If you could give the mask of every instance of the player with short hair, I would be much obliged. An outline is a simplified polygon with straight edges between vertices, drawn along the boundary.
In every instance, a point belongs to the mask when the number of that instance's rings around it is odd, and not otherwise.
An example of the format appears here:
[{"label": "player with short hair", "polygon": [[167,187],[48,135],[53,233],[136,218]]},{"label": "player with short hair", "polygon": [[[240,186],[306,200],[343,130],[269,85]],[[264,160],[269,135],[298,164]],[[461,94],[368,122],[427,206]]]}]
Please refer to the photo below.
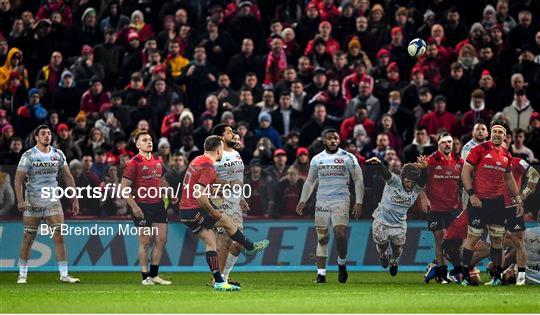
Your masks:
[{"label": "player with short hair", "polygon": [[490,238],[491,258],[494,265],[494,278],[493,285],[497,286],[502,284],[501,278],[502,274],[503,252],[503,238],[505,234],[505,222],[508,215],[504,205],[503,190],[506,185],[516,202],[516,216],[523,215],[523,204],[514,178],[511,172],[511,161],[512,157],[506,149],[502,146],[508,129],[505,123],[501,121],[495,121],[490,127],[491,135],[490,140],[473,148],[468,155],[461,175],[464,188],[469,196],[468,208],[468,234],[463,246],[462,260],[464,267],[463,274],[464,278],[461,284],[465,286],[471,284],[469,272],[475,245],[482,235],[487,226]]},{"label": "player with short hair", "polygon": [[447,283],[447,267],[442,249],[442,245],[446,229],[459,214],[461,207],[460,193],[461,173],[464,162],[458,154],[453,153],[453,139],[451,135],[447,133],[441,133],[438,137],[438,150],[432,154],[427,158],[428,168],[428,180],[425,191],[427,198],[426,202],[428,209],[427,218],[428,226],[428,230],[432,231],[435,239],[435,249],[436,261],[431,264],[424,278],[426,284],[435,276],[438,283]]},{"label": "player with short hair", "polygon": [[[399,176],[390,172],[377,157],[366,160],[366,164],[375,165],[377,173],[381,174],[386,183],[384,187],[383,194],[379,203],[372,216],[374,220],[372,224],[372,237],[377,249],[382,268],[386,268],[390,265],[389,272],[392,276],[396,276],[398,272],[398,260],[402,253],[406,238],[407,225],[406,221],[408,209],[413,206],[420,193],[422,193],[427,179],[427,163],[424,158],[420,158],[418,163],[408,163],[404,165]],[[388,252],[389,242],[392,252],[391,257],[388,257]]]},{"label": "player with short hair", "polygon": [[[247,255],[253,255],[265,249],[269,243],[267,239],[256,243],[249,241],[230,217],[219,212],[211,203],[209,197],[223,191],[223,185],[235,185],[237,181],[225,181],[217,179],[217,174],[214,167],[214,163],[221,160],[223,153],[223,142],[220,136],[208,136],[204,143],[204,154],[193,159],[187,168],[182,187],[182,197],[179,207],[180,221],[185,225],[206,244],[206,259],[214,278],[214,289],[221,291],[233,291],[240,290],[239,286],[233,285],[225,281],[220,273],[217,252],[217,243],[213,228],[218,227],[223,228],[232,240],[243,246]],[[218,184],[217,191],[214,191],[214,184]]]},{"label": "player with short hair", "polygon": [[[214,164],[217,174],[218,179],[226,181],[236,181],[238,185],[243,185],[244,173],[244,164],[240,155],[234,148],[237,144],[234,131],[228,124],[218,124],[212,130],[212,135],[220,136],[223,142],[223,157]],[[238,243],[232,241],[223,228],[217,228],[218,252],[218,260],[223,279],[232,284],[239,285],[239,282],[230,281],[228,277],[238,258],[242,249]],[[236,193],[232,193],[230,198],[219,198],[216,200],[211,200],[219,211],[231,217],[238,229],[243,230],[243,213],[249,211],[249,206],[241,194]],[[234,191],[238,191],[237,187],[230,187]],[[223,202],[215,202],[218,200],[223,200]]]},{"label": "player with short hair", "polygon": [[[81,281],[69,275],[68,270],[66,249],[61,231],[61,227],[64,222],[64,215],[60,201],[44,198],[42,194],[42,188],[58,188],[58,183],[57,179],[60,172],[67,187],[75,188],[75,183],[63,152],[51,146],[51,129],[45,125],[40,125],[33,132],[36,145],[22,155],[16,171],[14,183],[18,209],[23,213],[24,234],[19,257],[19,274],[17,283],[22,284],[27,283],[28,263],[31,249],[37,234],[39,224],[43,218],[53,233],[52,237],[56,248],[56,254],[60,275],[60,281],[64,283],[77,283]],[[72,202],[72,213],[77,216],[79,210],[78,198],[74,198]],[[23,196],[23,188],[26,180],[26,189]]]},{"label": "player with short hair", "polygon": [[[516,202],[511,196],[506,186],[504,192],[504,200],[508,215],[505,226],[508,232],[506,235],[507,240],[512,244],[516,255],[517,268],[516,285],[524,285],[526,277],[526,253],[524,239],[524,232],[526,228],[523,215],[517,216]],[[523,201],[534,192],[539,179],[539,173],[524,160],[520,157],[514,156],[511,160],[511,164],[512,174],[516,182],[518,191],[521,191],[520,195]],[[524,175],[526,179],[526,188],[521,190],[522,178]]]},{"label": "player with short hair", "polygon": [[364,188],[362,171],[355,156],[339,148],[340,140],[338,131],[334,129],[328,129],[323,132],[323,142],[325,150],[313,157],[311,161],[308,176],[303,187],[300,200],[297,206],[297,213],[302,215],[307,201],[317,185],[315,212],[315,222],[318,240],[316,252],[317,262],[317,274],[316,283],[326,283],[326,263],[328,252],[329,226],[333,226],[334,235],[338,254],[338,282],[346,283],[348,276],[346,268],[347,243],[347,230],[349,218],[350,199],[349,186],[350,179],[354,180],[355,196],[356,200],[353,209],[353,214],[356,219],[360,217],[362,209],[362,202],[364,194]]},{"label": "player with short hair", "polygon": [[[132,193],[127,197],[127,202],[132,210],[134,225],[138,227],[138,255],[142,278],[142,285],[169,285],[173,282],[160,278],[158,272],[163,250],[167,240],[167,225],[168,221],[165,206],[160,192],[154,195],[150,188],[171,187],[164,176],[165,170],[161,160],[153,156],[153,143],[151,135],[144,130],[136,134],[134,140],[139,153],[126,163],[119,189],[123,191],[124,187],[132,187]],[[148,251],[152,247],[151,261],[148,269]],[[156,235],[151,235],[152,227],[157,229]],[[176,201],[171,194],[172,202]]]},{"label": "player with short hair", "polygon": [[[465,161],[471,149],[482,143],[486,142],[489,135],[488,126],[484,121],[480,120],[474,125],[472,133],[472,138],[462,147],[461,154],[461,158]],[[462,196],[462,202],[464,210],[467,206],[468,202],[468,197],[469,197],[465,191],[463,191]]]}]

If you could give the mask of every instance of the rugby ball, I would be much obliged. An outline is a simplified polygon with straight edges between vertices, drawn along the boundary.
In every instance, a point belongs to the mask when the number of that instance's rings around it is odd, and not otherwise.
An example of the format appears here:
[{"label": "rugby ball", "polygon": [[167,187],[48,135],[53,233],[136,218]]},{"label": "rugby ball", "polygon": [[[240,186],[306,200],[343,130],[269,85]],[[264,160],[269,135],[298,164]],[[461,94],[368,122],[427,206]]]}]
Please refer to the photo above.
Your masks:
[{"label": "rugby ball", "polygon": [[414,38],[408,45],[407,49],[410,56],[414,58],[417,58],[423,55],[426,51],[426,45],[425,41],[420,38]]}]

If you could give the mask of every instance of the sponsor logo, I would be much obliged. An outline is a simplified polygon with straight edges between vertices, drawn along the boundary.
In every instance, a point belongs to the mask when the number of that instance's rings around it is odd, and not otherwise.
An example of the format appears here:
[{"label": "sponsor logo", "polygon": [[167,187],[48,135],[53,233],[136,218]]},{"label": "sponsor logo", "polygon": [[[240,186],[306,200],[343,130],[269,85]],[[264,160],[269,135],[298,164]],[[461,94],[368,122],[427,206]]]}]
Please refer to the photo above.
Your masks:
[{"label": "sponsor logo", "polygon": [[488,153],[488,154],[483,157],[485,158],[492,158],[491,154]]},{"label": "sponsor logo", "polygon": [[341,164],[345,163],[344,162],[344,159],[340,158],[336,158],[335,160],[334,158],[334,163]]},{"label": "sponsor logo", "polygon": [[442,170],[442,167],[440,165],[435,168],[437,170]]},{"label": "sponsor logo", "polygon": [[149,169],[145,164],[142,168],[142,171],[148,170]]},{"label": "sponsor logo", "polygon": [[472,221],[472,225],[479,225],[480,223],[480,219],[475,219]]}]

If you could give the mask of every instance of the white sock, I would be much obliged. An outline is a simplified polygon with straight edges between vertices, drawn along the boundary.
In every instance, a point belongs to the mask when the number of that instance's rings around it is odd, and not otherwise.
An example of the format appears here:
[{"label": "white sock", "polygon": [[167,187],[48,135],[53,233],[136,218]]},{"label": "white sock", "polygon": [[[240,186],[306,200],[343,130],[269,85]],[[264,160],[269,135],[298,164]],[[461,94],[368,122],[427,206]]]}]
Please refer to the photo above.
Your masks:
[{"label": "white sock", "polygon": [[68,270],[67,261],[58,261],[58,265],[61,278],[62,277],[66,277],[68,274]]},{"label": "white sock", "polygon": [[337,260],[338,265],[346,265],[346,258],[342,258],[338,257]]},{"label": "white sock", "polygon": [[317,274],[319,275],[326,276],[326,269],[317,269]]},{"label": "white sock", "polygon": [[22,277],[27,277],[28,269],[28,262],[27,260],[19,259],[19,275]]},{"label": "white sock", "polygon": [[229,275],[237,260],[238,260],[238,256],[235,256],[231,254],[229,254],[226,261],[225,268],[224,266],[223,279],[226,281],[228,279],[228,275]]}]

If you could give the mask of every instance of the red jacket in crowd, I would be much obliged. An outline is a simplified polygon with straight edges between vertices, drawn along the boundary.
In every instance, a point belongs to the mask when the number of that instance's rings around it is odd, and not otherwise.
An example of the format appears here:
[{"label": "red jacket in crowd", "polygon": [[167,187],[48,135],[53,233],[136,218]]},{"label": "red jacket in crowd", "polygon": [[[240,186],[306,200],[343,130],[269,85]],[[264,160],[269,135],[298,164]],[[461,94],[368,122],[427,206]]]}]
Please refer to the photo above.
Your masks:
[{"label": "red jacket in crowd", "polygon": [[340,139],[345,140],[353,137],[354,129],[357,124],[362,124],[368,136],[373,137],[375,130],[375,124],[370,118],[365,118],[362,122],[358,121],[356,115],[344,120],[340,128]]},{"label": "red jacket in crowd", "polygon": [[442,127],[448,132],[453,135],[457,135],[459,131],[459,124],[457,118],[455,114],[449,112],[445,112],[441,114],[437,114],[437,113],[433,111],[424,115],[418,124],[426,127],[428,134],[437,134]]}]

